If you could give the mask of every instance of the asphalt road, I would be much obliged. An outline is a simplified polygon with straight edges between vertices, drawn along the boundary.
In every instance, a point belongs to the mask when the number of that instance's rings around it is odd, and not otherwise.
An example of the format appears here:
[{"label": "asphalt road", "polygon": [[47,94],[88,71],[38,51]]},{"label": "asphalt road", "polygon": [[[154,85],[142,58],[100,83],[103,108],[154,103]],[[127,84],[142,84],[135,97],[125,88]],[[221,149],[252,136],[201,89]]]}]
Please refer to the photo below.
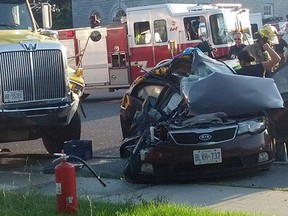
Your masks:
[{"label": "asphalt road", "polygon": [[[100,173],[105,170],[104,174],[109,176],[113,175],[119,177],[122,173],[123,168],[126,161],[119,158],[119,148],[122,138],[119,117],[119,112],[121,97],[125,90],[119,90],[119,91],[111,93],[105,91],[93,93],[83,101],[83,108],[85,115],[81,113],[82,127],[81,140],[91,140],[92,142],[93,160],[101,164],[97,166]],[[0,152],[0,171],[36,172],[41,172],[45,170],[49,172],[54,170],[55,163],[51,163],[55,157],[49,155],[45,149],[41,139],[36,139],[38,140],[6,143],[0,143],[0,149],[9,149],[10,152]]]},{"label": "asphalt road", "polygon": [[[120,90],[116,92],[110,93],[103,91],[94,93],[84,100],[83,105],[84,112],[86,117],[81,112],[82,127],[81,140],[92,140],[93,148],[93,156],[112,156],[116,157],[119,156],[118,149],[122,139],[119,117],[120,99],[124,92],[124,90]],[[20,142],[0,143],[0,149],[8,149],[14,154],[48,154],[44,147],[41,139],[36,139],[38,140]]]}]

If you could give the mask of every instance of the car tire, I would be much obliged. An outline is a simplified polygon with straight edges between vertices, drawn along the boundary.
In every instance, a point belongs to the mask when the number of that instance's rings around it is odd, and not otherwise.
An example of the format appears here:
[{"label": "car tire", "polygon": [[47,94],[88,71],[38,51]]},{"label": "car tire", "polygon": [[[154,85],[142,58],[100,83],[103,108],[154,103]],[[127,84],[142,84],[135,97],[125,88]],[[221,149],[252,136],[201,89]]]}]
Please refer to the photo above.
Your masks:
[{"label": "car tire", "polygon": [[65,141],[74,140],[78,140],[80,139],[81,131],[81,121],[79,113],[76,111],[73,117],[68,125],[64,127],[60,127],[50,128],[45,131],[42,137],[42,140],[45,147],[49,154],[60,153],[61,151],[64,147],[64,143]]},{"label": "car tire", "polygon": [[281,162],[286,162],[288,161],[287,148],[288,147],[286,142],[277,142],[276,145],[276,147],[275,160]]},{"label": "car tire", "polygon": [[123,171],[124,176],[127,181],[133,183],[138,183],[137,178],[140,171],[141,161],[139,156],[140,155],[132,154],[129,158],[127,162]]}]

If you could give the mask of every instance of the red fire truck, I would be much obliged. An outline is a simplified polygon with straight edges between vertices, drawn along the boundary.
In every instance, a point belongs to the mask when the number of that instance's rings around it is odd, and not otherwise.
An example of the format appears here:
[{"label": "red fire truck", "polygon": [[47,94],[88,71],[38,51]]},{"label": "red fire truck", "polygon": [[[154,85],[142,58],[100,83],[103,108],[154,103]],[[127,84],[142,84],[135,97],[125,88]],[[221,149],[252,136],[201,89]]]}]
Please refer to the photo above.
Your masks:
[{"label": "red fire truck", "polygon": [[[84,77],[86,86],[85,93],[98,88],[107,88],[112,89],[127,88],[135,78],[144,73],[140,68],[147,70],[156,64],[182,51],[188,47],[193,47],[200,43],[205,37],[210,43],[215,50],[215,56],[221,56],[226,55],[233,41],[233,32],[238,31],[243,32],[246,43],[253,43],[249,18],[249,10],[242,8],[241,4],[207,4],[203,5],[189,4],[162,4],[129,8],[126,11],[126,20],[124,23],[105,26],[101,26],[94,28],[80,28],[59,30],[59,40],[67,47],[69,63],[72,67],[81,64],[84,70]],[[101,39],[97,42],[93,42],[89,37],[90,33],[96,31]]]}]

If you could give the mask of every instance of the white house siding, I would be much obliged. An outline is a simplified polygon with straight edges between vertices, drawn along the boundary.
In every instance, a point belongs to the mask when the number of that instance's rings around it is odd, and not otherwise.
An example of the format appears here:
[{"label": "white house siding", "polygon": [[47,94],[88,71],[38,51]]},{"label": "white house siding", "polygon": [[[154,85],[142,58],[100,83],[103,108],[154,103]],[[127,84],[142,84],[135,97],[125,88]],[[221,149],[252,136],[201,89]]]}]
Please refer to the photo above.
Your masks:
[{"label": "white house siding", "polygon": [[[116,12],[120,8],[124,10],[128,7],[142,6],[147,5],[155,4],[172,3],[236,3],[232,0],[72,0],[73,26],[76,27],[85,27],[90,25],[89,20],[89,15],[94,11],[100,12],[102,20],[102,25],[106,25],[112,22]],[[287,0],[239,0],[236,2],[242,4],[244,8],[250,9],[250,12],[253,13],[261,12],[263,15],[264,8],[264,4],[272,4],[274,8],[274,16],[279,17],[283,17],[284,22],[286,20],[286,16],[288,13],[288,5]],[[141,14],[138,15],[141,16]]]}]

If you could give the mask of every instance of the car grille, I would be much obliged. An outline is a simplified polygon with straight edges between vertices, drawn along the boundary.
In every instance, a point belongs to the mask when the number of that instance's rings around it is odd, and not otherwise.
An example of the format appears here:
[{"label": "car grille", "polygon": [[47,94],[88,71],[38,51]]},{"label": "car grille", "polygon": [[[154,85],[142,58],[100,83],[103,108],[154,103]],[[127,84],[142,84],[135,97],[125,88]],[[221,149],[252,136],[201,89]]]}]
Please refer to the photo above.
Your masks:
[{"label": "car grille", "polygon": [[[180,130],[170,131],[169,133],[172,138],[176,144],[187,145],[195,145],[203,143],[207,144],[214,144],[227,141],[232,140],[236,137],[237,127],[238,126],[235,125],[231,126],[219,127],[204,129],[198,129],[184,130]],[[205,138],[206,139],[201,139],[201,137]]]},{"label": "car grille", "polygon": [[[23,92],[23,97],[20,101],[14,100],[5,103],[13,103],[35,101],[59,98],[63,98],[65,95],[65,81],[63,65],[62,52],[59,50],[39,50],[32,52],[21,51],[13,52],[6,52],[0,53],[0,71],[2,94],[6,92],[17,91]],[[3,104],[6,100],[2,96]]]}]

